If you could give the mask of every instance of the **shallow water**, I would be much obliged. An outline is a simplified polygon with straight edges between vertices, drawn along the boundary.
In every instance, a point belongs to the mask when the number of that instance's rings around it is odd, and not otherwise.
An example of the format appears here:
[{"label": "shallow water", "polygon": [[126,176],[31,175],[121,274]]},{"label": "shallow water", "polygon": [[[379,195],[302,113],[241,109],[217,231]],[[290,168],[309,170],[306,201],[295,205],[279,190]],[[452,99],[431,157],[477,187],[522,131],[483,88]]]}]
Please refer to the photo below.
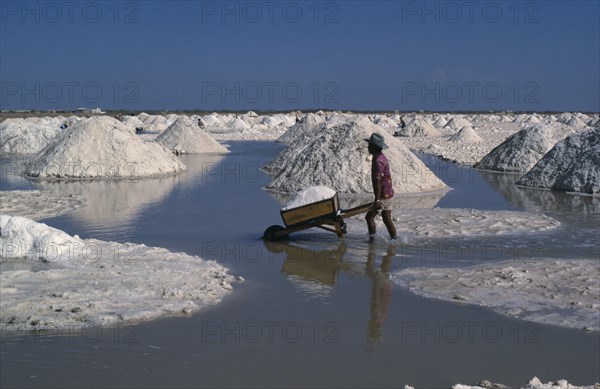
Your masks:
[{"label": "shallow water", "polygon": [[454,383],[475,383],[485,379],[515,386],[524,384],[536,374],[543,382],[564,378],[577,385],[600,381],[600,334],[528,323],[476,307],[423,299],[393,285],[388,277],[390,273],[409,266],[462,266],[494,260],[534,257],[599,258],[599,199],[514,188],[515,176],[482,172],[446,164],[425,156],[421,157],[454,190],[426,201],[429,206],[541,212],[562,222],[558,230],[534,235],[422,240],[408,244],[388,245],[383,239],[369,246],[365,236],[351,236],[342,243],[331,233],[310,230],[292,236],[291,241],[271,243],[258,239],[268,225],[281,224],[279,212],[281,198],[261,189],[270,179],[258,169],[281,149],[280,144],[231,142],[232,153],[224,157],[184,156],[190,171],[180,176],[134,182],[47,184],[2,177],[2,190],[31,187],[80,192],[88,198],[88,207],[43,222],[84,238],[142,243],[211,258],[229,267],[232,274],[246,278],[223,303],[188,317],[168,318],[127,327],[93,328],[83,332],[2,334],[0,385],[4,386],[104,387],[108,386],[189,387],[279,387],[283,386],[396,387],[408,384],[420,387],[447,387]]}]

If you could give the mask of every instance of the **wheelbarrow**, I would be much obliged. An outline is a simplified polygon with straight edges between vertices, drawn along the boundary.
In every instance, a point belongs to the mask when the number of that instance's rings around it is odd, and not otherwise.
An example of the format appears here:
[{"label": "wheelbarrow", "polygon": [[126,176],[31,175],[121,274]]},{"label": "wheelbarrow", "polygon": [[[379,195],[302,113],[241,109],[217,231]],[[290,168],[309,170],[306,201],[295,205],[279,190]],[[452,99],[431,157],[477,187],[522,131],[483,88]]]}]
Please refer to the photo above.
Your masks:
[{"label": "wheelbarrow", "polygon": [[340,209],[338,196],[337,192],[333,197],[323,200],[293,208],[280,211],[285,227],[278,225],[273,225],[267,228],[264,233],[263,238],[271,241],[286,239],[291,233],[315,227],[335,233],[339,238],[343,238],[347,231],[344,219],[364,213],[374,209],[372,203],[363,204],[353,208],[347,209]]}]

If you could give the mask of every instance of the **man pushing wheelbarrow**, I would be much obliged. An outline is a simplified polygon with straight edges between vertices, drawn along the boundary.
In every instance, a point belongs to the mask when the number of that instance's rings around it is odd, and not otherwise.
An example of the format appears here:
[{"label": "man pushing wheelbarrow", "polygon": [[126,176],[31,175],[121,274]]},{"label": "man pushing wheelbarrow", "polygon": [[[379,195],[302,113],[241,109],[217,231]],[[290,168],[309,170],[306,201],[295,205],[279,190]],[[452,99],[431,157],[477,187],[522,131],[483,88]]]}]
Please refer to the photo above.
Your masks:
[{"label": "man pushing wheelbarrow", "polygon": [[[388,147],[384,141],[384,137],[377,133],[373,133],[370,138],[365,140],[369,142],[369,153],[373,155],[371,174],[375,198],[373,202],[365,204],[349,209],[340,209],[338,195],[334,190],[333,196],[291,208],[285,208],[280,211],[285,226],[274,225],[269,227],[264,233],[263,238],[270,240],[286,239],[291,233],[314,227],[336,233],[339,238],[343,238],[347,231],[344,219],[361,214],[366,213],[370,241],[374,240],[376,232],[375,218],[381,210],[384,223],[392,239],[396,239],[396,232],[391,217],[393,191],[389,163],[381,151]],[[310,188],[296,194],[301,195]]]}]

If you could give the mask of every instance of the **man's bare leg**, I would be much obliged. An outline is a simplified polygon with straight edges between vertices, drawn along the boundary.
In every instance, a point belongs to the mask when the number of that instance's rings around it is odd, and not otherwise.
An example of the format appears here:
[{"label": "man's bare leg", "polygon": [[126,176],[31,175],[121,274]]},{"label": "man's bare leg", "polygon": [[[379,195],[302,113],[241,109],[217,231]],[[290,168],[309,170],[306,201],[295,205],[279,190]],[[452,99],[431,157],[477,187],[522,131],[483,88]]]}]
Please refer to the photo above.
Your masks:
[{"label": "man's bare leg", "polygon": [[393,223],[391,215],[391,211],[382,211],[382,215],[383,221],[387,229],[389,234],[392,239],[396,239],[397,238],[396,229]]}]

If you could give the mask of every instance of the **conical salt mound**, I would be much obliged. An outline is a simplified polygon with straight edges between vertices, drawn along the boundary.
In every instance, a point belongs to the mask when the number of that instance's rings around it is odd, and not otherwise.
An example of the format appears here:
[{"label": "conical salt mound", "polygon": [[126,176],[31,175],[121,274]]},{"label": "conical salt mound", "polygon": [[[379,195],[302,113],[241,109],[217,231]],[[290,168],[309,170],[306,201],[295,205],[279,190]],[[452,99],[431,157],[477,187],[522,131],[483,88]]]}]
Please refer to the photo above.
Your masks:
[{"label": "conical salt mound", "polygon": [[444,127],[446,129],[454,130],[458,130],[463,127],[468,126],[472,126],[472,125],[466,118],[459,116],[454,116],[448,121]]},{"label": "conical salt mound", "polygon": [[68,128],[57,137],[56,141],[51,144],[39,153],[26,167],[25,174],[30,177],[49,178],[83,178],[87,179],[110,178],[126,178],[154,176],[177,173],[185,170],[185,165],[167,149],[163,146],[154,142],[145,142],[130,131],[119,121],[111,117],[98,116],[82,120],[72,127]]},{"label": "conical salt mound", "polygon": [[[297,143],[282,152],[277,158],[279,169],[275,170],[276,174],[272,181],[267,187],[284,192],[296,192],[312,186],[326,186],[342,193],[372,193],[371,174],[371,158],[368,153],[366,140],[372,133],[382,129],[362,117],[356,121],[340,124],[330,127],[324,127],[319,134],[301,144]],[[395,193],[411,193],[438,190],[447,186],[438,178],[399,140],[393,137],[385,137],[389,148],[383,151],[390,164]]]},{"label": "conical salt mound", "polygon": [[403,128],[399,129],[395,134],[399,136],[414,137],[436,137],[441,135],[441,132],[434,127],[426,118],[421,117],[417,117],[410,122]]},{"label": "conical salt mound", "polygon": [[181,115],[178,119],[156,138],[156,142],[160,143],[172,151],[176,154],[193,153],[227,153],[230,151],[218,142],[198,126],[196,122],[192,119]]},{"label": "conical salt mound", "polygon": [[558,143],[528,172],[516,183],[519,185],[546,188],[558,190],[588,193],[596,195],[600,194],[600,127],[592,130],[573,134]]},{"label": "conical salt mound", "polygon": [[323,116],[311,113],[308,113],[293,125],[282,135],[276,141],[290,145],[300,138],[308,131],[309,131],[325,121],[325,117]]},{"label": "conical salt mound", "polygon": [[483,142],[483,139],[475,132],[473,128],[469,126],[464,126],[466,127],[461,128],[458,132],[450,137],[450,140],[454,142],[471,143],[476,143]]},{"label": "conical salt mound", "polygon": [[60,132],[61,120],[57,118],[45,117],[43,118],[29,118],[25,119],[19,118],[8,118],[0,124],[0,153],[21,154],[35,154],[51,143]]},{"label": "conical salt mound", "polygon": [[551,127],[538,124],[532,127],[526,128],[512,135],[486,155],[475,167],[481,169],[512,172],[525,172],[532,168],[560,139],[564,138],[568,133]]}]

